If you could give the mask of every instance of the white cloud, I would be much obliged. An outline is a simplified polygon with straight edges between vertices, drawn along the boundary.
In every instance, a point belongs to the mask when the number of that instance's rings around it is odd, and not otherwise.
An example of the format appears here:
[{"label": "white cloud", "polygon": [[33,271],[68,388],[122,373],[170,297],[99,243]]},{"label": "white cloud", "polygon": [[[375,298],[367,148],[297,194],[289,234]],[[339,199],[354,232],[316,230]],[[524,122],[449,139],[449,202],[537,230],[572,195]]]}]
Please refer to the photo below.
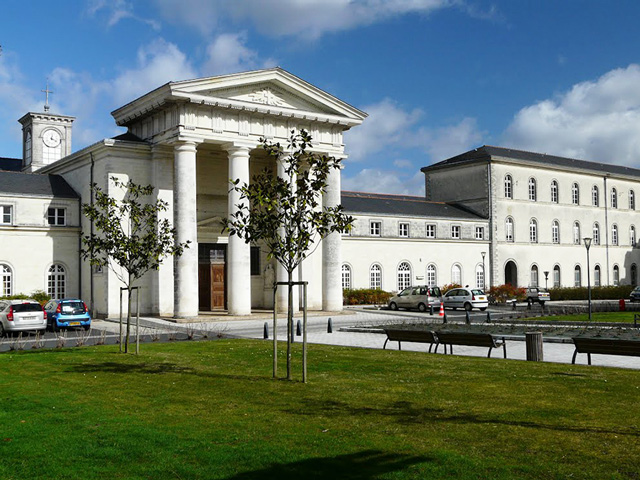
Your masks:
[{"label": "white cloud", "polygon": [[479,144],[482,140],[484,133],[479,130],[475,119],[471,118],[464,118],[458,124],[433,129],[425,128],[421,128],[415,138],[417,144],[422,146],[425,151],[428,152],[433,161],[440,161],[463,152]]},{"label": "white cloud", "polygon": [[134,6],[132,2],[125,0],[93,0],[89,2],[85,13],[91,17],[97,17],[102,11],[107,15],[106,25],[108,29],[118,24],[121,20],[130,19],[144,23],[148,25],[155,30],[160,30],[160,23],[152,19],[144,18],[138,16],[134,14]]},{"label": "white cloud", "polygon": [[409,112],[402,109],[390,99],[385,99],[380,102],[362,109],[370,115],[361,125],[345,133],[345,143],[351,160],[363,160],[369,155],[397,145],[401,145],[407,142],[411,135],[411,129],[422,116],[422,112],[418,109]]},{"label": "white cloud", "polygon": [[158,38],[150,44],[139,48],[138,53],[138,64],[136,68],[125,71],[112,82],[114,90],[113,94],[116,102],[119,106],[133,100],[138,96],[154,89],[168,82],[199,77],[197,73],[183,52],[174,44]]},{"label": "white cloud", "polygon": [[612,70],[596,80],[583,82],[575,85],[568,91],[552,99],[544,100],[520,110],[504,134],[504,144],[516,148],[608,163],[613,163],[638,166],[640,162],[640,66],[635,63],[626,68]]},{"label": "white cloud", "polygon": [[393,162],[394,166],[401,169],[406,169],[413,168],[413,164],[410,160],[402,159],[398,159]]},{"label": "white cloud", "polygon": [[262,34],[274,36],[299,36],[311,39],[318,38],[326,33],[341,31],[372,24],[406,14],[428,14],[434,11],[452,6],[464,7],[462,0],[280,0],[276,1],[252,0],[239,1],[217,0],[183,0],[179,3],[172,0],[155,0],[161,14],[167,21],[184,24],[195,28],[205,35],[209,35],[229,19],[239,24],[249,21]]},{"label": "white cloud", "polygon": [[371,192],[409,195],[424,196],[424,176],[419,170],[411,175],[404,175],[392,170],[370,169],[363,169],[353,176],[349,176],[349,166],[347,163],[342,180],[342,189],[349,191]]},{"label": "white cloud", "polygon": [[202,69],[204,75],[217,75],[245,71],[257,68],[264,68],[274,66],[275,62],[269,58],[263,62],[258,62],[258,53],[246,46],[247,37],[245,32],[233,34],[220,34],[207,48],[207,59]]}]

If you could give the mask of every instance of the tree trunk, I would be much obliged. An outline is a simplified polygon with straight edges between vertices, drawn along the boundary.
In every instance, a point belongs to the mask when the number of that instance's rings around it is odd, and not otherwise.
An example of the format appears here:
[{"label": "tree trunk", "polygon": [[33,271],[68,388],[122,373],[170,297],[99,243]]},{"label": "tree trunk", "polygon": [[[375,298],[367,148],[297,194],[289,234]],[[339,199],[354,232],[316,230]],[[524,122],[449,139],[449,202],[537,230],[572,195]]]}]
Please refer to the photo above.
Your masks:
[{"label": "tree trunk", "polygon": [[291,364],[292,352],[292,344],[293,340],[292,336],[293,324],[293,289],[292,280],[293,274],[292,270],[288,270],[288,299],[287,322],[287,379],[292,380]]},{"label": "tree trunk", "polygon": [[126,326],[125,347],[125,353],[128,353],[129,340],[130,336],[131,310],[131,303],[132,291],[130,287],[127,289],[128,297],[127,320]]}]

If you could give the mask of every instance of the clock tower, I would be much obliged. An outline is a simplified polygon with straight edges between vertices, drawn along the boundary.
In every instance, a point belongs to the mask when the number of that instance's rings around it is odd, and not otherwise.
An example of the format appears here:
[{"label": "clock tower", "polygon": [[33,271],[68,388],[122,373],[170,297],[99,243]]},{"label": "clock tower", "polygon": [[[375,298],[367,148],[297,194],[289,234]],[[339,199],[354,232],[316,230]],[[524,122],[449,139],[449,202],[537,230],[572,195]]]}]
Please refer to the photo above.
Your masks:
[{"label": "clock tower", "polygon": [[49,112],[48,96],[50,92],[48,86],[45,91],[47,95],[43,113],[28,113],[18,120],[22,124],[23,138],[23,171],[32,172],[57,161],[71,153],[71,136],[72,124],[76,117],[53,114]]}]

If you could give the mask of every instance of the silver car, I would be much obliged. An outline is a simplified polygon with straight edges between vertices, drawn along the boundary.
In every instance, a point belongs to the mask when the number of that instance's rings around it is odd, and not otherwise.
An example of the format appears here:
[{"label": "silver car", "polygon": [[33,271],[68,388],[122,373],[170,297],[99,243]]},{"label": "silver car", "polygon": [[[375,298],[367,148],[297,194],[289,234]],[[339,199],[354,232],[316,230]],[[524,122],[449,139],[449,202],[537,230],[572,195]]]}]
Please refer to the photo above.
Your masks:
[{"label": "silver car", "polygon": [[473,308],[477,308],[484,312],[488,306],[488,297],[481,289],[461,288],[454,288],[446,293],[443,298],[444,308],[451,308],[454,310],[458,308],[463,308],[467,311],[471,311]]},{"label": "silver car", "polygon": [[441,300],[441,292],[438,287],[414,286],[405,289],[395,296],[390,299],[388,305],[391,310],[397,310],[398,308],[417,309],[423,312],[427,310],[431,305],[439,307]]},{"label": "silver car", "polygon": [[8,333],[39,330],[45,332],[47,324],[46,314],[42,306],[36,300],[0,300],[0,338]]}]

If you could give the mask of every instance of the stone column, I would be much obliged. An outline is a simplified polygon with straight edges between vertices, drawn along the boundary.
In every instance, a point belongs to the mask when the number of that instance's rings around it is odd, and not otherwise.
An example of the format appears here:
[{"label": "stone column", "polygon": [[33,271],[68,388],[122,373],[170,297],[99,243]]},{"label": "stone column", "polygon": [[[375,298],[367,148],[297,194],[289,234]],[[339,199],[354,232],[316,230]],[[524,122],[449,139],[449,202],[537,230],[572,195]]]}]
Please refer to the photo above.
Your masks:
[{"label": "stone column", "polygon": [[174,149],[174,226],[176,230],[176,243],[182,243],[187,241],[191,242],[182,255],[174,258],[174,318],[181,318],[196,317],[198,313],[198,260],[196,186],[196,142],[182,141],[175,144]]},{"label": "stone column", "polygon": [[[341,311],[343,307],[341,269],[342,263],[341,246],[342,234],[335,232],[322,239],[322,271],[323,293],[323,310],[328,311]],[[332,169],[327,180],[328,185],[325,193],[323,197],[323,207],[335,207],[341,203],[341,173],[340,169]]]},{"label": "stone column", "polygon": [[[250,245],[236,235],[230,235],[227,253],[227,290],[228,294],[227,301],[229,315],[251,315],[251,292]],[[246,145],[239,145],[234,143],[223,146],[227,150],[229,157],[228,177],[232,180],[240,180],[240,185],[249,183],[249,157],[250,147]],[[232,190],[228,197],[228,216],[238,211],[237,205],[241,203],[240,194]]]}]

